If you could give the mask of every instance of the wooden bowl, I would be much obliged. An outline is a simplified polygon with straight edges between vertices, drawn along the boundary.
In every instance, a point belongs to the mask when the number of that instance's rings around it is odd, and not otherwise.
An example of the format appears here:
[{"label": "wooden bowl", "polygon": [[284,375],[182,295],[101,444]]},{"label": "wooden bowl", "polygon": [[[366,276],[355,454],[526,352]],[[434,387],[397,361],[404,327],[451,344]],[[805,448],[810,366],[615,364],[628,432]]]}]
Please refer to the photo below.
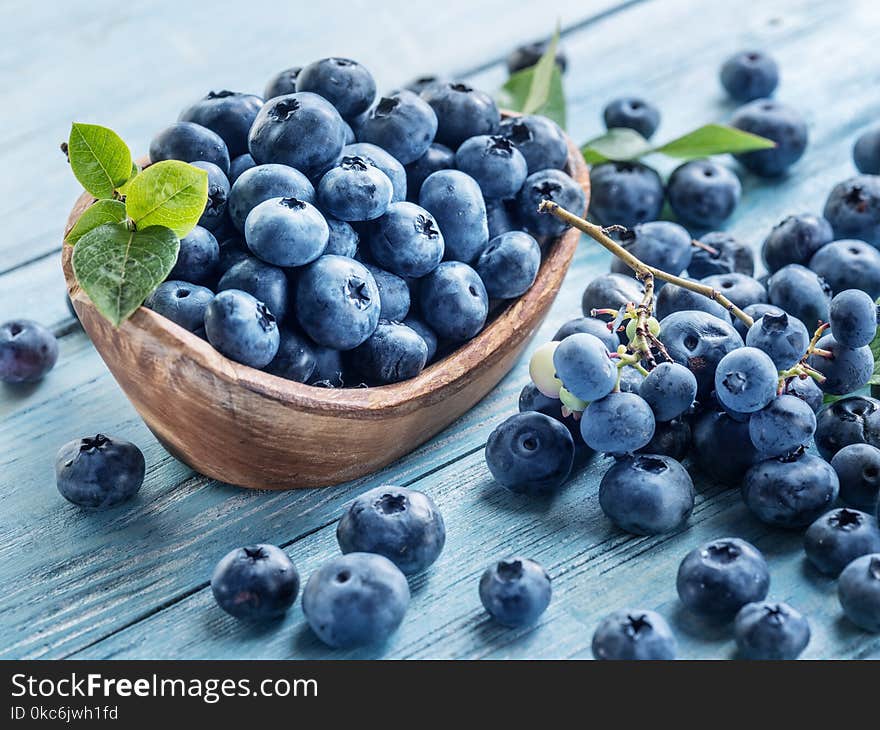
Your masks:
[{"label": "wooden bowl", "polygon": [[[534,284],[528,292],[499,311],[480,334],[408,381],[378,388],[324,389],[286,380],[226,359],[205,341],[143,306],[117,330],[99,314],[77,283],[71,266],[72,246],[63,245],[62,262],[70,298],[85,329],[108,368],[153,433],[169,452],[198,472],[225,483],[260,489],[281,489],[328,486],[366,475],[396,460],[429,439],[481,400],[506,374],[548,312],[575,251],[581,233],[572,229],[545,247],[544,259]],[[568,172],[580,183],[589,201],[589,174],[578,150],[569,140]],[[94,198],[85,193],[77,202],[68,219],[65,235]]]}]

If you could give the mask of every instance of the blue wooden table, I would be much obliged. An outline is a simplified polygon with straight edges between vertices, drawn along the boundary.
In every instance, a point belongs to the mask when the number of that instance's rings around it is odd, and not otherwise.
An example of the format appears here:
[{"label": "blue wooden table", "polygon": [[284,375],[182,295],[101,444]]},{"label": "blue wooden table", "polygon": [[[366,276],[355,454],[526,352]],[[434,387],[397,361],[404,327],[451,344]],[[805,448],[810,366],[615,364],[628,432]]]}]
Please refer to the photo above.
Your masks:
[{"label": "blue wooden table", "polygon": [[[803,110],[810,126],[810,148],[788,179],[770,183],[743,173],[744,197],[728,229],[757,247],[771,226],[789,212],[819,211],[831,184],[853,173],[849,150],[856,134],[880,117],[880,64],[876,63],[880,18],[875,0],[788,0],[777,2],[558,0],[550,5],[515,0],[350,2],[346,14],[322,12],[317,3],[272,1],[31,3],[6,1],[0,32],[0,83],[6,92],[0,138],[0,320],[27,316],[51,326],[60,337],[60,363],[44,382],[31,388],[0,391],[0,658],[317,658],[321,657],[476,658],[588,657],[592,632],[602,615],[622,607],[654,608],[670,619],[685,657],[726,658],[734,653],[729,629],[700,625],[679,607],[673,582],[680,557],[703,540],[735,534],[755,543],[771,561],[771,598],[790,602],[810,618],[814,634],[806,657],[880,657],[880,638],[858,631],[841,616],[833,583],[805,567],[799,534],[768,529],[751,518],[736,492],[698,478],[698,502],[687,529],[672,535],[639,538],[614,529],[598,509],[597,484],[608,462],[597,457],[582,467],[558,499],[537,502],[511,495],[494,484],[482,459],[485,440],[496,423],[516,410],[516,396],[527,378],[524,360],[482,403],[429,443],[376,475],[335,488],[274,493],[244,491],[201,477],[168,455],[148,432],[65,307],[59,256],[62,227],[78,189],[57,147],[74,120],[102,123],[118,130],[138,154],[146,150],[150,136],[209,88],[258,91],[277,69],[330,54],[354,56],[369,66],[385,88],[427,72],[455,74],[491,91],[505,80],[502,58],[513,45],[549,32],[559,15],[571,67],[566,79],[571,135],[581,141],[601,132],[599,110],[612,95],[642,93],[662,108],[661,138],[671,137],[708,121],[726,121],[733,108],[716,83],[723,56],[744,47],[767,48],[783,67],[779,98]],[[449,542],[436,565],[412,581],[413,602],[401,629],[385,646],[352,652],[331,652],[311,635],[297,602],[282,625],[263,630],[241,624],[215,607],[208,583],[214,563],[232,547],[260,540],[284,546],[305,576],[336,553],[335,522],[354,495],[383,482],[406,485],[431,493],[446,518]],[[53,459],[61,443],[100,431],[141,444],[148,462],[146,483],[134,502],[96,515],[64,502],[54,486]],[[487,619],[477,598],[477,579],[489,562],[516,552],[542,562],[553,577],[554,599],[538,627],[507,631]],[[580,292],[591,277],[608,269],[608,256],[585,240],[536,344],[579,311]]]}]

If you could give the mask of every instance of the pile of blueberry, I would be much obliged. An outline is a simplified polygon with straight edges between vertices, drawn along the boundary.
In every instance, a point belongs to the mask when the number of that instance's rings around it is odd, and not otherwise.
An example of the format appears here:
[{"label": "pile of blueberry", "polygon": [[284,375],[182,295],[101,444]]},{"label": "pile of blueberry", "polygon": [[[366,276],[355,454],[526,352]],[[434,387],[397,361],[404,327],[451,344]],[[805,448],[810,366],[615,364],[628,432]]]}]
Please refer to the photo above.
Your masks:
[{"label": "pile of blueberry", "polygon": [[231,359],[295,381],[331,387],[389,384],[416,376],[429,363],[480,332],[498,302],[517,298],[530,288],[540,267],[542,246],[563,232],[565,225],[537,214],[537,204],[546,198],[582,212],[586,203],[580,186],[565,173],[569,148],[557,124],[541,115],[504,119],[490,96],[458,81],[423,81],[377,98],[375,80],[361,64],[343,58],[325,58],[301,68],[286,69],[271,79],[263,95],[213,91],[183,112],[178,122],[160,132],[150,144],[150,160],[176,159],[193,163],[209,172],[209,201],[198,226],[182,240],[178,261],[168,280],[148,299],[147,306],[208,340],[213,347]]},{"label": "pile of blueberry", "polygon": [[[752,248],[723,232],[711,232],[694,242],[688,229],[671,221],[649,221],[607,230],[625,250],[646,264],[678,277],[676,282],[654,281],[656,297],[646,294],[645,285],[616,257],[610,271],[588,283],[581,300],[584,316],[563,324],[551,342],[538,347],[530,362],[531,382],[520,392],[519,411],[495,428],[486,445],[486,462],[495,481],[512,492],[537,497],[559,492],[582,457],[598,451],[613,458],[598,487],[600,508],[618,528],[638,535],[654,535],[683,529],[695,504],[690,468],[700,469],[711,479],[742,488],[742,499],[756,519],[779,528],[806,529],[805,553],[818,572],[840,577],[839,596],[845,614],[869,632],[880,630],[880,509],[880,401],[855,393],[867,385],[875,370],[871,344],[877,333],[880,283],[880,177],[865,173],[833,188],[822,216],[804,214],[788,217],[767,235],[762,252],[768,274],[756,279]],[[741,656],[757,658],[796,658],[810,640],[807,620],[786,604],[765,603],[770,573],[756,548],[731,537],[694,550],[682,564],[677,583],[681,600],[690,611],[732,621]],[[675,640],[663,618],[649,611],[622,611],[609,616],[596,633],[593,653],[602,658],[672,658]],[[768,69],[763,54],[744,54],[729,61],[721,77],[732,95],[746,94],[743,68]],[[643,200],[634,184],[617,182],[618,200]]]},{"label": "pile of blueberry", "polygon": [[[595,166],[591,172],[592,193],[590,210],[593,217],[602,225],[621,225],[629,227],[659,218],[666,200],[678,220],[692,230],[705,231],[718,227],[734,213],[742,192],[741,181],[734,171],[713,159],[699,159],[684,163],[673,171],[665,184],[655,169],[638,161],[614,161]],[[797,110],[771,98],[779,82],[778,66],[772,57],[760,51],[744,51],[736,54],[725,61],[720,72],[720,82],[730,97],[744,105],[735,111],[730,121],[730,126],[773,140],[775,148],[742,153],[735,156],[738,162],[750,172],[761,177],[778,178],[803,156],[807,146],[808,136],[806,121]],[[622,97],[605,106],[603,116],[607,128],[629,128],[649,139],[660,124],[660,112],[653,104],[639,97]]]}]

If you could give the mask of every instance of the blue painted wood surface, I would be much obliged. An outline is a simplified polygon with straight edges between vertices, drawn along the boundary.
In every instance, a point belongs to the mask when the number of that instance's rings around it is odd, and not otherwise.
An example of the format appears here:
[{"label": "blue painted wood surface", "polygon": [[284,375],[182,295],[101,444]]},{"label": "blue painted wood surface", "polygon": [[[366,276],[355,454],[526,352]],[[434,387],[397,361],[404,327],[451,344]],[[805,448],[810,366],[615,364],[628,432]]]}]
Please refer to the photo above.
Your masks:
[{"label": "blue painted wood surface", "polygon": [[[588,657],[591,635],[601,616],[619,607],[652,607],[671,619],[684,657],[727,658],[734,652],[729,629],[699,625],[678,606],[674,586],[675,569],[684,553],[703,540],[734,533],[756,543],[770,559],[773,598],[789,601],[812,619],[811,657],[880,657],[880,638],[862,633],[841,617],[833,583],[805,567],[799,534],[771,530],[752,519],[735,492],[697,477],[698,503],[689,526],[678,534],[649,538],[631,536],[612,528],[597,505],[597,484],[608,462],[598,457],[583,465],[558,499],[538,503],[507,494],[491,481],[481,454],[487,435],[499,420],[516,410],[516,397],[527,376],[523,360],[483,402],[431,442],[376,475],[331,489],[277,493],[243,491],[202,478],[163,452],[125,399],[90,344],[66,312],[58,256],[62,226],[77,189],[56,147],[73,119],[109,124],[142,152],[152,134],[191,100],[215,85],[259,91],[266,77],[279,68],[333,52],[360,58],[389,87],[426,72],[456,73],[491,91],[506,75],[499,60],[512,45],[539,35],[561,15],[571,70],[566,78],[571,135],[580,141],[601,132],[599,113],[604,102],[618,93],[642,93],[662,108],[661,140],[708,121],[727,119],[733,108],[717,86],[717,68],[725,54],[746,46],[766,47],[776,55],[784,72],[778,97],[802,109],[809,122],[812,145],[787,180],[767,183],[742,172],[745,197],[727,228],[757,247],[773,223],[792,211],[819,211],[831,184],[853,172],[849,151],[855,134],[878,119],[880,65],[872,64],[880,18],[871,0],[699,3],[680,0],[633,2],[556,2],[551,9],[512,0],[436,3],[432,2],[351,3],[348,15],[328,15],[307,3],[233,2],[72,4],[61,13],[50,4],[15,3],[0,30],[0,78],[8,94],[0,136],[0,194],[5,234],[0,240],[0,320],[23,315],[51,324],[62,338],[59,365],[39,387],[0,390],[0,641],[0,657],[247,657]],[[413,603],[400,631],[385,646],[348,653],[327,650],[307,630],[298,602],[282,624],[259,630],[232,620],[215,606],[207,585],[213,565],[226,551],[245,542],[266,541],[285,546],[305,577],[336,552],[335,523],[346,503],[366,488],[391,481],[430,492],[444,514],[450,536],[438,564],[412,581]],[[131,439],[144,448],[149,466],[145,486],[133,502],[102,514],[83,513],[57,495],[52,469],[55,450],[67,440],[99,430]],[[487,620],[475,592],[479,574],[491,560],[515,553],[539,559],[554,577],[554,599],[538,627],[516,632]],[[537,344],[579,311],[580,292],[592,276],[608,269],[608,256],[584,241]]]}]

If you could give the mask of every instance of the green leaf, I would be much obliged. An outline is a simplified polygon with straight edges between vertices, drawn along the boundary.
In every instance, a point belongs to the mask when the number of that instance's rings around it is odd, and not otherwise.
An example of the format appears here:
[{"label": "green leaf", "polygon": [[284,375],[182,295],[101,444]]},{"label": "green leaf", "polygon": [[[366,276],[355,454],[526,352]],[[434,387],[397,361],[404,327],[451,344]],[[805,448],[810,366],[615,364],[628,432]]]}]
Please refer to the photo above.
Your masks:
[{"label": "green leaf", "polygon": [[95,228],[84,235],[74,250],[72,262],[77,281],[101,314],[117,327],[137,310],[143,302],[166,278],[175,264],[179,249],[179,240],[172,230],[161,226],[153,226],[138,230],[130,230],[124,223],[109,223]]},{"label": "green leaf", "polygon": [[135,162],[132,166],[130,175],[126,182],[119,186],[116,191],[119,196],[125,196],[129,187],[136,176],[140,173],[140,170]]},{"label": "green leaf", "polygon": [[176,160],[167,160],[149,166],[134,178],[126,188],[126,208],[128,216],[140,228],[159,225],[169,228],[182,238],[196,225],[204,210],[208,199],[208,176],[206,171]]},{"label": "green leaf", "polygon": [[739,153],[775,147],[775,142],[766,138],[723,125],[715,124],[707,124],[685,135],[654,148],[653,151],[672,157],[683,159],[696,159],[724,153]]},{"label": "green leaf", "polygon": [[74,123],[71,129],[67,151],[72,171],[84,188],[95,197],[101,199],[112,198],[115,190],[129,178],[132,167],[131,154],[126,144],[115,132],[103,126]]},{"label": "green leaf", "polygon": [[651,151],[651,146],[648,141],[637,132],[628,128],[613,128],[603,135],[587,142],[581,150],[585,160],[588,164],[596,164],[610,160],[627,160],[636,159],[643,156]]},{"label": "green leaf", "polygon": [[88,232],[102,225],[109,223],[120,223],[126,219],[125,205],[121,201],[103,199],[97,201],[83,212],[65,239],[68,244],[74,245]]},{"label": "green leaf", "polygon": [[555,59],[559,36],[558,26],[556,31],[543,55],[536,65],[512,74],[500,90],[499,101],[502,107],[525,114],[541,114],[553,120],[564,129],[566,125],[566,105],[561,73]]},{"label": "green leaf", "polygon": [[[873,373],[868,382],[870,386],[876,386],[880,385],[880,329],[879,327],[873,340],[870,344],[870,348],[874,358],[874,368]],[[875,303],[880,304],[880,298]]]}]

